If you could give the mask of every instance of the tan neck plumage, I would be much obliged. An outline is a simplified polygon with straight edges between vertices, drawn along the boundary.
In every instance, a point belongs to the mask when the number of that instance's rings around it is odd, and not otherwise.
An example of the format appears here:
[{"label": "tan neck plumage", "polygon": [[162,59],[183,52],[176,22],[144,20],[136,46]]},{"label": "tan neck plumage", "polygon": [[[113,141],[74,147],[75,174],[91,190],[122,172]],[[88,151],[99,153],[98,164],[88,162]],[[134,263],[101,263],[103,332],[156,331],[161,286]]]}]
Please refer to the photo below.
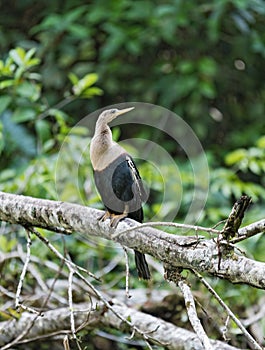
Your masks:
[{"label": "tan neck plumage", "polygon": [[91,141],[90,148],[90,157],[93,168],[96,171],[100,171],[104,169],[116,159],[117,157],[126,152],[122,147],[112,140],[112,134],[110,129],[108,125],[100,123],[99,124],[99,120],[96,125],[95,133]]}]

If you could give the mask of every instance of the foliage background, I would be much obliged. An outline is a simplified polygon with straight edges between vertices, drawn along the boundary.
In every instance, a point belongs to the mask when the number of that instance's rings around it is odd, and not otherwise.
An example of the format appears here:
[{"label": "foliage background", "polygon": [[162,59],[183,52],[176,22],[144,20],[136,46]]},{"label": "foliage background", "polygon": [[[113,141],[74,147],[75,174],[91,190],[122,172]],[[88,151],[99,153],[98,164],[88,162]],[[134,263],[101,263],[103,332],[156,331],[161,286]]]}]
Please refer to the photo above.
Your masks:
[{"label": "foliage background", "polygon": [[[86,2],[78,0],[44,2],[14,1],[0,1],[0,155],[0,190],[53,199],[57,198],[54,176],[58,152],[64,140],[69,146],[69,153],[64,155],[63,163],[65,168],[61,181],[64,200],[75,202],[80,200],[73,182],[72,162],[79,162],[82,145],[88,143],[91,132],[79,126],[71,136],[67,136],[72,126],[89,113],[110,104],[134,101],[146,102],[163,106],[179,114],[193,129],[199,138],[207,155],[210,169],[210,189],[208,199],[200,224],[210,226],[226,218],[235,199],[244,193],[252,196],[253,202],[245,220],[245,224],[264,218],[265,178],[265,124],[264,120],[265,98],[264,75],[265,40],[264,24],[265,4],[260,0],[241,0],[187,1],[181,0],[155,1],[103,0]],[[95,244],[88,253],[85,243],[71,238],[68,242],[72,254],[78,263],[86,265],[89,257],[93,270],[103,265],[117,254],[116,250],[105,251]],[[175,158],[183,178],[183,198],[177,220],[182,220],[192,195],[188,163],[181,151],[164,135],[159,135],[159,142]],[[216,286],[228,303],[242,296],[237,308],[242,312],[263,294],[255,290],[249,299],[249,288],[228,285],[223,282]],[[91,169],[88,159],[79,164],[78,181],[81,196],[87,205],[102,206],[89,180]],[[142,177],[151,182],[152,200],[145,209],[147,219],[159,203],[163,179],[151,173],[146,165],[139,164]],[[128,128],[124,126],[114,130],[116,138],[142,137],[151,140],[154,132],[146,128]],[[257,236],[241,246],[252,256],[264,262],[264,238]],[[23,233],[15,232],[12,240],[8,235],[1,235],[1,250],[14,250],[17,234],[22,240]],[[105,280],[112,279],[119,269],[115,269]],[[168,168],[169,180],[173,178],[172,170]],[[161,282],[162,276],[155,276],[155,281]],[[15,272],[2,270],[1,275]]]}]

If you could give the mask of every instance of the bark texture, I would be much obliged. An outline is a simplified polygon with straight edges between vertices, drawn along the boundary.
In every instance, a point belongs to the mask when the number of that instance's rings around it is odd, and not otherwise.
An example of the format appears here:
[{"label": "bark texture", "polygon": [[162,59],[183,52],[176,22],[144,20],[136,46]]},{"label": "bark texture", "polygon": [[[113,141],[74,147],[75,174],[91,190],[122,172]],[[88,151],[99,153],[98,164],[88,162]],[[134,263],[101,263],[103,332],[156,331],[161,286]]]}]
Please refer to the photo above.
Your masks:
[{"label": "bark texture", "polygon": [[[78,232],[84,235],[102,237],[108,239],[113,239],[117,242],[123,245],[138,251],[149,254],[166,264],[168,269],[171,265],[173,269],[178,268],[193,269],[199,272],[203,272],[226,279],[233,283],[244,283],[261,289],[265,289],[265,263],[259,262],[245,257],[230,249],[223,249],[222,244],[217,244],[216,240],[199,238],[195,236],[180,236],[166,233],[151,227],[138,228],[139,224],[129,218],[119,223],[118,228],[114,230],[110,229],[108,220],[100,224],[97,219],[102,215],[102,211],[79,205],[16,195],[0,192],[0,220],[15,224],[20,224],[26,226],[31,226],[40,227],[65,234],[69,234],[74,232]],[[255,232],[255,225],[253,224],[242,229],[244,235],[251,235],[251,230]],[[257,224],[259,228],[264,228],[264,223],[260,221]],[[220,260],[220,250],[222,252]],[[238,233],[241,234],[241,228]]]},{"label": "bark texture", "polygon": [[[117,303],[112,305],[116,312],[131,320],[131,322],[152,338],[154,342],[159,342],[169,349],[176,350],[183,350],[187,349],[200,350],[204,349],[195,333],[183,329],[175,326],[170,323],[128,307],[125,304]],[[27,342],[33,341],[42,337],[48,337],[56,334],[65,334],[65,330],[70,329],[70,312],[68,307],[58,309],[45,312],[43,317],[36,319],[36,315],[24,312],[18,321],[14,320],[10,322],[4,322],[0,323],[0,346],[9,343],[18,336],[33,323],[33,325],[25,335]],[[85,303],[74,305],[74,309],[76,328],[85,323],[91,327],[100,327],[100,325],[110,326],[120,330],[126,329],[126,325],[111,311],[106,309],[104,304],[98,302],[92,308],[90,303]],[[236,350],[236,348],[219,341],[211,340],[212,349],[217,350]],[[20,343],[25,342],[25,339],[21,338]]]}]

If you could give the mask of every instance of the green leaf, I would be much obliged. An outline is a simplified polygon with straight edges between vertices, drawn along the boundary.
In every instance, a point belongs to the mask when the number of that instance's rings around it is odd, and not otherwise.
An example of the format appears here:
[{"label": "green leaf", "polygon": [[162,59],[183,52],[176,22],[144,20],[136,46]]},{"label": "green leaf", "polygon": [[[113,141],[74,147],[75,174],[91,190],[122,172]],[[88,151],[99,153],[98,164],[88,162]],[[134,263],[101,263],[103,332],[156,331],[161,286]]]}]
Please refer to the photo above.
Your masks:
[{"label": "green leaf", "polygon": [[56,119],[56,120],[59,124],[63,123],[64,125],[66,118],[67,120],[68,115],[66,113],[59,109],[54,108],[50,108],[49,110],[49,114],[50,116],[54,116]]},{"label": "green leaf", "polygon": [[13,114],[11,119],[13,120],[11,121],[18,123],[30,121],[35,119],[36,114],[35,110],[32,109],[28,107],[18,107]]},{"label": "green leaf", "polygon": [[17,240],[15,239],[16,238],[10,239],[6,236],[5,235],[1,235],[0,238],[0,243],[1,249],[5,252],[10,252],[17,244]]},{"label": "green leaf", "polygon": [[50,123],[46,120],[42,119],[38,120],[37,120],[35,124],[35,128],[39,139],[43,142],[47,141],[51,136],[50,127],[51,127]]},{"label": "green leaf", "polygon": [[92,85],[98,80],[98,75],[95,73],[91,73],[86,75],[76,83],[73,87],[73,89],[74,95],[79,96],[84,92]]},{"label": "green leaf", "polygon": [[27,61],[31,59],[34,55],[36,52],[36,48],[32,48],[26,52],[25,59]]},{"label": "green leaf", "polygon": [[1,97],[0,95],[0,115],[6,110],[10,103],[12,99],[10,96],[6,95],[2,95]]},{"label": "green leaf", "polygon": [[78,75],[73,74],[75,73],[70,72],[68,75],[69,80],[71,81],[73,85],[76,85],[77,84],[79,80],[77,76]]},{"label": "green leaf", "polygon": [[215,75],[217,71],[217,65],[215,61],[212,58],[208,57],[204,57],[202,58],[201,58],[198,64],[199,71],[203,74],[210,77],[215,76]]},{"label": "green leaf", "polygon": [[33,102],[37,101],[39,99],[40,95],[40,85],[37,84],[32,82],[26,81],[25,81],[18,85],[16,92],[17,90],[18,95],[19,95],[28,99]]},{"label": "green leaf", "polygon": [[193,72],[194,72],[195,65],[193,61],[189,60],[183,60],[185,61],[181,61],[178,66],[178,70],[183,74],[189,74]]},{"label": "green leaf", "polygon": [[54,139],[50,139],[46,141],[43,146],[43,151],[46,152],[51,151],[54,146],[56,142],[56,140]]},{"label": "green leaf", "polygon": [[40,59],[38,58],[33,58],[25,62],[27,67],[28,68],[38,65],[40,63]]},{"label": "green leaf", "polygon": [[228,154],[225,158],[225,163],[230,166],[234,165],[238,163],[244,159],[246,158],[246,150],[244,149],[238,149]]},{"label": "green leaf", "polygon": [[27,74],[27,78],[34,80],[40,81],[42,77],[41,74],[36,73],[32,72],[30,72]]},{"label": "green leaf", "polygon": [[13,85],[14,85],[15,81],[14,79],[9,79],[5,80],[1,82],[0,83],[0,90],[2,90]]},{"label": "green leaf", "polygon": [[15,81],[18,82],[22,79],[21,78],[25,71],[25,67],[23,66],[21,66],[17,68],[15,72]]},{"label": "green leaf", "polygon": [[264,149],[265,149],[265,136],[262,137],[257,140],[257,147]]},{"label": "green leaf", "polygon": [[201,94],[207,98],[212,99],[216,96],[216,91],[214,86],[211,82],[207,81],[201,81],[199,85],[199,90]]},{"label": "green leaf", "polygon": [[251,171],[252,172],[255,174],[260,175],[262,171],[262,170],[257,161],[253,160],[252,159],[249,163],[249,168]]},{"label": "green leaf", "polygon": [[20,47],[18,47],[18,48],[10,50],[9,54],[10,56],[13,60],[18,66],[23,66],[24,64],[25,56],[26,54],[24,49]]},{"label": "green leaf", "polygon": [[97,87],[92,87],[84,91],[83,92],[80,96],[80,97],[85,98],[90,98],[94,96],[99,96],[103,94],[103,90]]}]

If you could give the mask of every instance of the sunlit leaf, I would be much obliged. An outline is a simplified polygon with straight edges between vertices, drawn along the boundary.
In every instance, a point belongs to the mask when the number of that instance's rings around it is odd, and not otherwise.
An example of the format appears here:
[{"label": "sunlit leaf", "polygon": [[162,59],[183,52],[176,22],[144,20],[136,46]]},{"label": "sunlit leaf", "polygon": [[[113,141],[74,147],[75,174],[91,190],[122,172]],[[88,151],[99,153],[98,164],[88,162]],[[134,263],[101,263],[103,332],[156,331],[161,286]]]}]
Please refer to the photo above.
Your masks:
[{"label": "sunlit leaf", "polygon": [[14,84],[14,80],[12,79],[6,79],[8,80],[1,81],[0,84],[0,90],[3,89],[4,89],[13,85]]},{"label": "sunlit leaf", "polygon": [[78,81],[73,87],[73,91],[76,96],[80,96],[81,95],[92,85],[98,80],[98,75],[94,73],[92,73],[85,75],[82,79],[78,80]]},{"label": "sunlit leaf", "polygon": [[34,55],[36,52],[36,48],[32,48],[26,52],[25,59],[27,61],[31,59]]},{"label": "sunlit leaf", "polygon": [[9,54],[10,54],[10,56],[18,66],[20,66],[24,65],[24,61],[25,57],[26,54],[24,49],[20,47],[15,48],[17,49],[12,49]]},{"label": "sunlit leaf", "polygon": [[259,138],[257,142],[257,147],[264,149],[265,149],[265,136],[264,136],[260,138]]},{"label": "sunlit leaf", "polygon": [[253,160],[252,159],[249,163],[249,165],[248,165],[250,170],[255,174],[260,175],[262,171],[262,170],[257,161]]},{"label": "sunlit leaf", "polygon": [[230,166],[238,163],[244,159],[245,159],[246,155],[246,150],[244,149],[238,149],[226,155],[225,160],[226,164]]},{"label": "sunlit leaf", "polygon": [[103,90],[97,87],[90,87],[92,88],[87,88],[89,89],[84,90],[80,96],[80,97],[85,98],[90,98],[94,96],[99,96],[103,94]]},{"label": "sunlit leaf", "polygon": [[75,73],[70,72],[68,75],[68,77],[74,86],[75,85],[77,84],[79,80],[77,76],[78,75],[73,74]]}]

